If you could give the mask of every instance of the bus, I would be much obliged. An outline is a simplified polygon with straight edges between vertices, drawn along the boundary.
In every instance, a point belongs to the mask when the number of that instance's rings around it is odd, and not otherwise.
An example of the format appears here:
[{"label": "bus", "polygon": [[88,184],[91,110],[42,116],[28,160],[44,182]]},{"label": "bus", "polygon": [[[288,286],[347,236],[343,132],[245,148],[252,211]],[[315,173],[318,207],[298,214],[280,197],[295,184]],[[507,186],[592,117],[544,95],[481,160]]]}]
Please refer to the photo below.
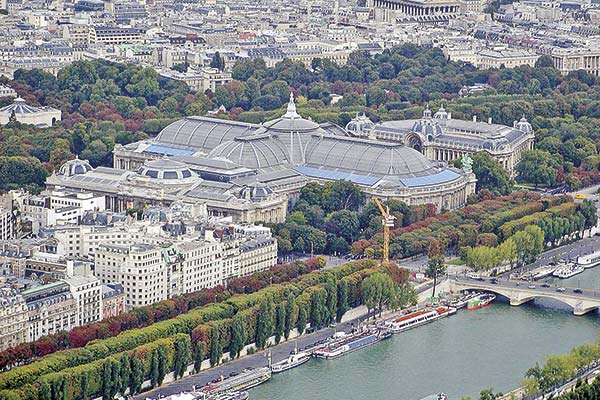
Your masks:
[{"label": "bus", "polygon": [[578,193],[574,195],[575,199],[585,199],[585,194],[579,193]]}]

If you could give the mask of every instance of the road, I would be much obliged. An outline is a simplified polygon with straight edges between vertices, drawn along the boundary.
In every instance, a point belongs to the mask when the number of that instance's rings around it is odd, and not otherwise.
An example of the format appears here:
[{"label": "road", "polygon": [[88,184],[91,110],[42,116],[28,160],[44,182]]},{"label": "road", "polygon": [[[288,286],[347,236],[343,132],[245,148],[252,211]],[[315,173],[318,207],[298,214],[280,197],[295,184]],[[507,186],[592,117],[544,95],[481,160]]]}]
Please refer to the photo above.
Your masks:
[{"label": "road", "polygon": [[[143,400],[148,398],[155,399],[187,391],[191,391],[193,386],[203,386],[215,379],[223,376],[227,377],[232,372],[240,372],[246,368],[251,367],[253,368],[264,367],[268,365],[267,350],[263,350],[251,355],[249,355],[217,367],[208,369],[152,390],[132,397],[137,400]],[[273,363],[280,361],[288,357],[290,353],[294,350],[297,342],[298,349],[304,349],[316,342],[331,337],[337,329],[338,332],[342,330],[349,332],[357,321],[355,320],[340,324],[335,328],[327,328],[308,335],[304,335],[293,340],[268,348],[271,351]]]},{"label": "road", "polygon": [[[489,286],[491,290],[493,287],[504,288],[517,288],[525,290],[529,290],[541,293],[554,294],[558,292],[557,290],[558,286],[541,283],[533,283],[533,287],[529,287],[531,284],[521,281],[502,279],[496,279],[496,283],[492,283],[495,279],[475,279],[464,276],[457,276],[453,278],[460,282],[472,282],[475,284],[480,284]],[[560,292],[562,294],[576,297],[587,298],[600,298],[600,292],[589,289],[580,289],[573,287],[564,287],[565,290]],[[581,291],[581,293],[576,293],[575,290]]]},{"label": "road", "polygon": [[555,255],[557,255],[560,259],[576,261],[577,257],[590,254],[600,250],[600,236],[594,236],[585,238],[570,244],[559,247],[542,253],[535,262],[522,268],[512,270],[504,273],[500,276],[507,277],[513,273],[519,274],[544,266],[548,265],[552,262]]}]

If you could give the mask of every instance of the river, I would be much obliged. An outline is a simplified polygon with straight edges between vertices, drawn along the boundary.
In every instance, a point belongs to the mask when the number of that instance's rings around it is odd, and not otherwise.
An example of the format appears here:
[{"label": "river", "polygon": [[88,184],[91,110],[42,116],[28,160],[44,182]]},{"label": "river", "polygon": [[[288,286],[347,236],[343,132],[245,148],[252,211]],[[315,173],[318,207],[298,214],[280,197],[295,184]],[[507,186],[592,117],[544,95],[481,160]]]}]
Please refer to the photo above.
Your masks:
[{"label": "river", "polygon": [[[489,307],[471,311],[461,310],[455,315],[422,327],[396,335],[390,339],[334,360],[327,361],[314,359],[299,368],[274,376],[268,383],[251,390],[250,397],[254,400],[279,400],[336,399],[345,400],[417,400],[428,395],[442,391],[448,394],[451,400],[457,400],[464,396],[476,398],[481,390],[487,388],[505,392],[516,388],[527,369],[551,354],[561,354],[580,344],[596,340],[600,327],[600,317],[598,312],[575,318],[567,306],[551,300],[540,300],[518,307],[513,307],[500,300]],[[561,285],[600,289],[600,266],[565,281],[561,281]]]}]

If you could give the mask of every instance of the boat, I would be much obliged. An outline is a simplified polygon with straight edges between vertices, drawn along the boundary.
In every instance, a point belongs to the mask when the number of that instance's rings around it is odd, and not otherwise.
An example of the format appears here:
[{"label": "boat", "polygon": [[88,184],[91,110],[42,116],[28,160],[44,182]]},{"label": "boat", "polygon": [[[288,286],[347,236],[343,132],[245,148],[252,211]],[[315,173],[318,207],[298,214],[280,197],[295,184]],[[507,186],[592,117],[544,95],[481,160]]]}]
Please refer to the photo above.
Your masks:
[{"label": "boat", "polygon": [[[246,391],[265,382],[271,378],[271,369],[268,367],[264,367],[260,368],[247,370],[235,376],[222,379],[221,381],[215,383],[211,383],[201,388],[200,392],[204,393],[208,396],[224,395],[228,393]],[[207,397],[207,399],[212,399],[212,397]]]},{"label": "boat", "polygon": [[577,259],[577,265],[585,269],[594,267],[600,264],[600,251],[598,251],[591,254],[583,256],[579,256]]},{"label": "boat", "polygon": [[398,333],[432,322],[436,320],[456,313],[457,309],[452,307],[447,307],[442,306],[432,309],[424,309],[407,314],[395,319],[384,322],[384,326],[393,333]]},{"label": "boat", "polygon": [[549,266],[545,266],[535,270],[533,275],[532,278],[534,280],[539,280],[550,276],[555,272],[556,268],[554,267]]},{"label": "boat", "polygon": [[555,271],[553,272],[553,276],[558,278],[565,279],[572,277],[583,272],[584,272],[584,268],[579,266],[571,265],[573,266],[559,268]]},{"label": "boat", "polygon": [[[248,400],[249,396],[248,391],[236,391],[213,395],[200,391],[193,391],[191,392],[183,392],[165,397],[159,398],[162,400]],[[145,400],[151,400],[153,399],[147,398]]]},{"label": "boat", "polygon": [[333,338],[325,346],[314,351],[313,355],[318,358],[328,359],[333,359],[379,342],[392,336],[392,334],[388,329],[380,328],[370,328],[364,330],[342,336],[338,338]]},{"label": "boat", "polygon": [[437,393],[439,394],[434,394],[427,396],[420,400],[448,400],[448,396],[444,393]]},{"label": "boat", "polygon": [[303,352],[297,352],[297,350],[287,358],[271,365],[271,372],[274,374],[280,373],[291,369],[301,365],[305,363],[311,359],[311,354]]},{"label": "boat", "polygon": [[468,301],[467,308],[468,310],[472,310],[481,308],[490,305],[496,298],[497,297],[493,294],[483,293],[472,299]]},{"label": "boat", "polygon": [[457,310],[466,307],[468,301],[479,295],[479,293],[475,292],[473,293],[468,293],[458,298],[447,303],[446,305]]}]

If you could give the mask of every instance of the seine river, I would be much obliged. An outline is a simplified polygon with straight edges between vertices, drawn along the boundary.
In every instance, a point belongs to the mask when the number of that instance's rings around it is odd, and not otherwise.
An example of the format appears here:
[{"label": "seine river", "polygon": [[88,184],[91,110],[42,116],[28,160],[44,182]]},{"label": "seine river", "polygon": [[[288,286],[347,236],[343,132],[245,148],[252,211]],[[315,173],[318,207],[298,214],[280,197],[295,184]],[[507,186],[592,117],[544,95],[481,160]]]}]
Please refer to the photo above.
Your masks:
[{"label": "seine river", "polygon": [[[331,361],[313,359],[299,368],[274,376],[269,382],[250,391],[252,400],[305,400],[309,399],[346,400],[418,400],[427,395],[443,391],[453,400],[466,396],[477,398],[480,391],[487,388],[505,392],[515,388],[523,377],[526,370],[537,362],[543,362],[546,355],[565,353],[579,344],[596,340],[600,327],[600,314],[592,313],[582,317],[574,317],[569,308],[551,300],[538,300],[516,308],[500,301],[487,308],[470,311],[462,310],[453,316],[394,336],[390,339]],[[600,289],[600,266],[560,283],[566,286]]]}]

